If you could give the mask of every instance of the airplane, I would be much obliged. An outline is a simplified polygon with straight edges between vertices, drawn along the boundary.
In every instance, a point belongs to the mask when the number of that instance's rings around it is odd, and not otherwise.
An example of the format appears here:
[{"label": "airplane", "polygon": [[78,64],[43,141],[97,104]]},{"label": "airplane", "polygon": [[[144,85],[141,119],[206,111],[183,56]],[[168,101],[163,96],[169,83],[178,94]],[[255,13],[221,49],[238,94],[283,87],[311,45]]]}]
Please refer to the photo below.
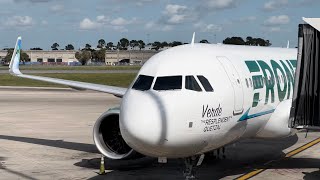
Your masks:
[{"label": "airplane", "polygon": [[266,47],[227,45],[217,44],[202,44],[194,43],[194,35],[191,44],[182,45],[165,50],[151,57],[141,68],[132,84],[127,88],[103,85],[24,74],[20,72],[19,68],[21,44],[21,37],[18,37],[10,65],[9,73],[18,77],[54,83],[69,86],[73,88],[92,90],[112,94],[122,99],[120,106],[107,110],[97,120],[93,129],[93,137],[96,147],[105,157],[117,160],[135,158],[138,154],[158,158],[160,162],[165,162],[171,158],[184,158],[186,166],[184,173],[185,177],[194,177],[194,167],[201,165],[205,154],[245,138],[260,138],[265,139],[282,138],[294,135],[297,131],[289,127],[289,117],[293,92],[294,75],[297,62],[297,49]]}]

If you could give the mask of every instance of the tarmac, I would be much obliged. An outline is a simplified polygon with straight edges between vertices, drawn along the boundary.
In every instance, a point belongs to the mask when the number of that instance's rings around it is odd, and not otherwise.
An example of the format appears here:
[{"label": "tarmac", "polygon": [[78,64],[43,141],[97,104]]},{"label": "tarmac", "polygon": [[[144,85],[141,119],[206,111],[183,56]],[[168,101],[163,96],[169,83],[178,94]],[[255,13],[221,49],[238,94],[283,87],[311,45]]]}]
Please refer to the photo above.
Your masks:
[{"label": "tarmac", "polygon": [[[89,91],[78,91],[69,89],[13,87],[0,87],[0,179],[25,179],[29,180],[40,179],[106,179],[110,180],[147,179],[184,179],[182,173],[184,165],[181,159],[169,159],[167,164],[158,164],[156,159],[147,157],[136,160],[122,160],[118,161],[105,159],[105,166],[107,170],[106,175],[98,175],[101,157],[92,140],[92,129],[96,119],[106,110],[119,105],[121,100],[111,95]],[[204,163],[198,168],[196,175],[198,179],[276,179],[320,179],[320,138],[320,133],[310,131],[305,138],[307,132],[300,132],[296,135],[288,138],[275,140],[260,140],[248,139],[226,146],[226,157],[206,157]]]}]

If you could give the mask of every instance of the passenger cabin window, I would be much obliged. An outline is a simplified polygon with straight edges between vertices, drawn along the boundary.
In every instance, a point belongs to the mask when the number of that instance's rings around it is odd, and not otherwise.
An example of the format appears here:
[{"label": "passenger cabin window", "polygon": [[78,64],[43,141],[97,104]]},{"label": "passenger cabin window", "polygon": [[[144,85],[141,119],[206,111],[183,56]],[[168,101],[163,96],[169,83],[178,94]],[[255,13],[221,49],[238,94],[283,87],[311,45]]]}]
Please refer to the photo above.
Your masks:
[{"label": "passenger cabin window", "polygon": [[194,77],[195,76],[186,76],[185,81],[185,88],[188,90],[198,91],[198,92],[202,91],[201,87],[199,85]]},{"label": "passenger cabin window", "polygon": [[157,77],[157,79],[153,88],[155,90],[160,90],[158,91],[167,90],[178,90],[182,89],[182,76],[166,76],[164,77]]},{"label": "passenger cabin window", "polygon": [[133,86],[132,89],[143,91],[146,91],[150,89],[154,78],[155,77],[143,75],[139,75],[139,76]]},{"label": "passenger cabin window", "polygon": [[213,92],[213,89],[211,85],[207,79],[208,78],[203,77],[205,76],[199,75],[197,76],[199,80],[203,86],[205,90],[205,91],[209,92]]}]

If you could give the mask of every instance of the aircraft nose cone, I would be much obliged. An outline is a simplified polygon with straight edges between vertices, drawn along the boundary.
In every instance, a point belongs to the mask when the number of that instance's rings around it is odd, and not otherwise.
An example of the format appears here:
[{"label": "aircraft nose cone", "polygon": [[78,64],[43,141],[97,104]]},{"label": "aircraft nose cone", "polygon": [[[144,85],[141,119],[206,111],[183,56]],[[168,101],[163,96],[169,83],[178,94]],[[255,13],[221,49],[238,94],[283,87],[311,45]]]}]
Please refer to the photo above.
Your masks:
[{"label": "aircraft nose cone", "polygon": [[146,154],[157,150],[157,146],[164,142],[166,132],[164,131],[166,130],[163,117],[163,107],[157,102],[157,98],[150,93],[135,91],[136,90],[128,92],[122,101],[120,115],[120,127],[122,135],[128,144],[130,146],[141,153]]}]

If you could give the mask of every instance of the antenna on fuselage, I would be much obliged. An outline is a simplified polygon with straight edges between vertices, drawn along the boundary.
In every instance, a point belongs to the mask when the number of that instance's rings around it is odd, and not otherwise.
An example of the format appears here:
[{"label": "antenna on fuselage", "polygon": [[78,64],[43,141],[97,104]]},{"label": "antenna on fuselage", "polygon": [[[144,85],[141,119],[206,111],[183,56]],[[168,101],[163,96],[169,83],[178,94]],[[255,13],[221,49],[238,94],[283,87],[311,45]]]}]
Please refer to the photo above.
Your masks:
[{"label": "antenna on fuselage", "polygon": [[291,48],[290,47],[290,41],[288,39],[287,45],[287,49]]},{"label": "antenna on fuselage", "polygon": [[195,40],[195,33],[194,31],[192,39],[191,44],[193,47]]}]

